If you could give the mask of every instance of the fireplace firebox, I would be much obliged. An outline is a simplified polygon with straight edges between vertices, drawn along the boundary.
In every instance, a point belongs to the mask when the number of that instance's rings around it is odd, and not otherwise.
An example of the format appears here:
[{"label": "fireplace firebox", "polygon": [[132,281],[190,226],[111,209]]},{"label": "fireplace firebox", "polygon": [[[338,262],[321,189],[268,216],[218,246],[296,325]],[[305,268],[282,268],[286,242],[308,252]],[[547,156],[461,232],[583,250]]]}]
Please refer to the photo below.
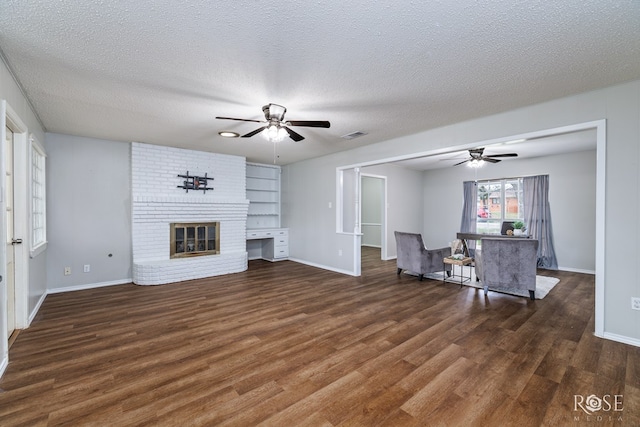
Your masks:
[{"label": "fireplace firebox", "polygon": [[219,254],[220,250],[219,236],[220,222],[209,222],[205,223],[170,223],[170,258],[178,258]]}]

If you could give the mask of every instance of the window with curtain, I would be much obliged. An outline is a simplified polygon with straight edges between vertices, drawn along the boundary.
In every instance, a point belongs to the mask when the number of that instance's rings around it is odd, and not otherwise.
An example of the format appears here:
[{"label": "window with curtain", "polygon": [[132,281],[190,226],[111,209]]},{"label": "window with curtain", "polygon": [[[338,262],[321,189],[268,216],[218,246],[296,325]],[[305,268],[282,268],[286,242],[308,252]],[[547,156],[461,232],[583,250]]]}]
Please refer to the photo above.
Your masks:
[{"label": "window with curtain", "polygon": [[45,164],[46,157],[44,151],[37,142],[32,137],[31,144],[31,239],[31,249],[32,253],[46,246],[46,192],[45,194],[46,184],[45,180],[46,175]]},{"label": "window with curtain", "polygon": [[[549,176],[545,175],[473,182],[469,181],[463,182],[464,200],[460,232],[487,234],[500,234],[502,221],[522,221],[527,228],[527,234],[538,241],[537,260],[538,267],[549,269],[558,269],[553,240],[551,213],[548,196],[549,188]],[[468,244],[475,245],[475,241]]]},{"label": "window with curtain", "polygon": [[511,178],[509,179],[477,181],[477,198],[476,229],[478,233],[489,233],[500,234],[502,221],[524,221],[523,192],[523,178]]}]

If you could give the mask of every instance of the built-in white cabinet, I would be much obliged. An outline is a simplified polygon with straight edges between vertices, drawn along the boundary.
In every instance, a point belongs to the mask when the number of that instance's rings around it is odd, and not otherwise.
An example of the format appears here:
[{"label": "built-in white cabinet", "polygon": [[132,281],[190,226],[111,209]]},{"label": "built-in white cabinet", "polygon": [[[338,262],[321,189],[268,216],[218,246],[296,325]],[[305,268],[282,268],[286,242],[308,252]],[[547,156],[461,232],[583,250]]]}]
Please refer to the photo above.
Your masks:
[{"label": "built-in white cabinet", "polygon": [[277,261],[287,259],[289,255],[289,242],[288,229],[280,227],[280,184],[281,168],[276,165],[269,165],[253,163],[246,163],[246,192],[249,203],[247,218],[247,250],[249,259],[264,259],[270,261]]},{"label": "built-in white cabinet", "polygon": [[280,182],[281,168],[276,165],[268,165],[253,163],[246,163],[246,194],[249,201],[249,205],[247,221],[247,229],[255,229],[276,228],[280,228]]},{"label": "built-in white cabinet", "polygon": [[247,248],[249,255],[249,259],[256,259],[261,258],[270,261],[277,261],[287,259],[289,255],[289,250],[288,229],[284,228],[273,229],[247,230]]}]

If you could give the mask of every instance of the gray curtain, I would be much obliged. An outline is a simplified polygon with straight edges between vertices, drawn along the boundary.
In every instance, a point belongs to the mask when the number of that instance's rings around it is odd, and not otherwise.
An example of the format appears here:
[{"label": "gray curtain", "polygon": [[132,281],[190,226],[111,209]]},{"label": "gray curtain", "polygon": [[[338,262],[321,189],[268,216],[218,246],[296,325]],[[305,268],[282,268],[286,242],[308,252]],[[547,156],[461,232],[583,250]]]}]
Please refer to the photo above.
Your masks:
[{"label": "gray curtain", "polygon": [[471,233],[476,233],[477,201],[477,183],[473,181],[465,181],[463,184],[463,194],[464,198],[463,203],[462,219],[461,221],[460,232]]},{"label": "gray curtain", "polygon": [[558,270],[557,261],[553,243],[552,223],[548,198],[549,184],[549,175],[538,175],[540,176],[523,177],[524,216],[525,224],[527,228],[527,233],[533,238],[538,239],[538,267],[548,269]]},{"label": "gray curtain", "polygon": [[[462,216],[460,228],[460,232],[469,233],[476,233],[477,203],[477,183],[474,181],[465,181],[463,184],[463,197],[464,195]],[[467,241],[468,248],[472,257],[475,255],[475,241]]]}]

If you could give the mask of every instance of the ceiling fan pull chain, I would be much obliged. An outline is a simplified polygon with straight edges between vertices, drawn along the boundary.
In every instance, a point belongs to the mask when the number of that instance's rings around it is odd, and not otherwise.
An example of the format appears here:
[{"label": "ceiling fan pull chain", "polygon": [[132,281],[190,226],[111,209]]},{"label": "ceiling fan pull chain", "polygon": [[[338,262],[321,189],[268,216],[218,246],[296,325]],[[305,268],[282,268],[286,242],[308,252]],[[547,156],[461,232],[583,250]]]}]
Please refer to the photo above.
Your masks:
[{"label": "ceiling fan pull chain", "polygon": [[277,158],[276,147],[277,144],[275,140],[273,143],[273,163],[275,166]]}]

